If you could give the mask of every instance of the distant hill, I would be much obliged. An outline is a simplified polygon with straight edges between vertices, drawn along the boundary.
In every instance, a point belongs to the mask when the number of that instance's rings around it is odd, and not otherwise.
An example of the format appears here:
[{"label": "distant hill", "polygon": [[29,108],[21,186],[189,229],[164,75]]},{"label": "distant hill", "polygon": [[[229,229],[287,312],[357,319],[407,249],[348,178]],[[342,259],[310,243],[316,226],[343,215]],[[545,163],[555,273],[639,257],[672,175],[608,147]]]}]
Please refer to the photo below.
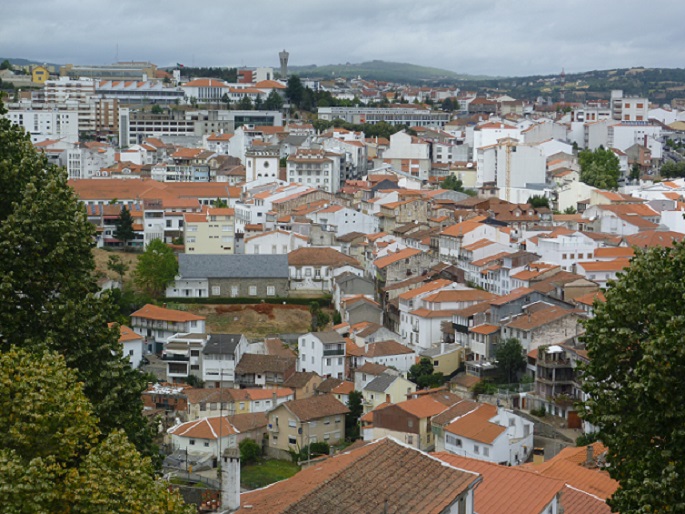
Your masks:
[{"label": "distant hill", "polygon": [[7,60],[13,65],[19,66],[36,65],[41,65],[54,66],[57,70],[61,66],[60,64],[39,62],[40,61],[31,60],[20,58],[0,57],[0,62]]},{"label": "distant hill", "polygon": [[442,82],[453,83],[458,80],[486,79],[491,77],[479,77],[456,73],[448,70],[405,63],[386,62],[378,60],[354,64],[349,63],[345,64],[319,66],[315,65],[299,66],[289,66],[289,72],[305,77],[314,79],[351,78],[360,77],[367,80],[374,80],[403,83],[409,83]]},{"label": "distant hill", "polygon": [[620,69],[596,70],[569,74],[543,75],[464,81],[460,81],[458,85],[472,89],[495,91],[508,94],[516,98],[534,99],[538,97],[548,98],[554,101],[581,102],[593,99],[608,99],[612,89],[622,90],[624,94],[646,96],[653,102],[668,103],[674,98],[685,98],[685,68],[653,68],[635,67]]}]

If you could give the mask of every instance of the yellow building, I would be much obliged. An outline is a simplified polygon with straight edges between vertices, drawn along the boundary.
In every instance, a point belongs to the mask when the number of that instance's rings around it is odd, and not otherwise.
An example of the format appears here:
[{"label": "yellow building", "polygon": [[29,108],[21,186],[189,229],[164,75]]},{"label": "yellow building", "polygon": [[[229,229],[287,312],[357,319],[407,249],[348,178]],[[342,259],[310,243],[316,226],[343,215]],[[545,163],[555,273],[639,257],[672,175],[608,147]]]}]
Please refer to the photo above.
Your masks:
[{"label": "yellow building", "polygon": [[273,456],[280,455],[288,455],[287,450],[298,450],[313,442],[326,442],[333,445],[345,440],[345,414],[349,412],[348,408],[330,394],[314,396],[301,400],[295,400],[283,403],[268,413],[269,449],[269,454]]},{"label": "yellow building", "polygon": [[185,215],[184,231],[185,254],[235,254],[235,225],[234,208],[209,208],[206,212],[199,214],[189,213]]},{"label": "yellow building", "polygon": [[49,78],[49,71],[46,67],[38,65],[40,66],[34,66],[31,70],[32,82],[36,84],[44,85]]}]

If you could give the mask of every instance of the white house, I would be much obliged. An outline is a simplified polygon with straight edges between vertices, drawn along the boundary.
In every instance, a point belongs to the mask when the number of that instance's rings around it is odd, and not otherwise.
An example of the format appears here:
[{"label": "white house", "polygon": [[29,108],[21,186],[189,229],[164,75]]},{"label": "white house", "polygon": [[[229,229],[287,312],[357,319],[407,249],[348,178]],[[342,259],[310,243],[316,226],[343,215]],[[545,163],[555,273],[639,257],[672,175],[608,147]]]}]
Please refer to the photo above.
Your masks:
[{"label": "white house", "polygon": [[278,229],[276,230],[260,233],[244,238],[244,254],[287,254],[303,247],[309,246],[308,237],[296,233]]},{"label": "white house", "polygon": [[388,340],[368,344],[363,347],[364,353],[356,360],[361,364],[368,362],[395,368],[402,373],[407,373],[410,367],[417,363],[417,355],[414,350],[393,340]]},{"label": "white house", "polygon": [[441,341],[443,336],[441,326],[443,321],[451,321],[453,315],[456,311],[487,300],[493,299],[495,295],[486,291],[469,288],[461,284],[443,279],[438,279],[408,291],[399,295],[399,302],[400,320],[399,331],[404,344],[414,344],[425,349],[431,348],[433,344]]},{"label": "white house", "polygon": [[290,285],[290,289],[294,291],[306,291],[312,293],[333,293],[333,279],[347,270],[362,277],[363,271],[357,260],[332,248],[324,247],[302,247],[289,253],[288,258]]},{"label": "white house", "polygon": [[379,218],[350,208],[339,205],[330,205],[326,207],[308,214],[305,216],[314,222],[321,225],[323,229],[335,232],[338,237],[351,232],[359,232],[367,234],[377,232],[379,225]]},{"label": "white house", "polygon": [[516,465],[525,463],[533,449],[533,437],[534,427],[533,423],[515,414],[511,411],[488,404],[464,400],[432,419],[433,428],[442,434],[436,437],[436,451],[444,450],[461,456],[474,458],[505,465]]},{"label": "white house", "polygon": [[[137,369],[140,365],[143,357],[144,343],[144,338],[135,332],[130,327],[123,325],[118,325],[120,335],[119,342],[122,346],[123,356],[129,359],[132,368]],[[108,325],[111,328],[116,325],[113,322]]]},{"label": "white house", "polygon": [[245,336],[241,334],[212,334],[208,336],[208,341],[202,351],[202,380],[205,381],[208,387],[233,386],[235,379],[235,368],[242,356],[246,351],[248,346],[248,342]]},{"label": "white house", "polygon": [[343,379],[345,375],[345,367],[346,343],[343,337],[335,331],[326,331],[324,332],[312,332],[302,335],[298,339],[298,372],[313,371],[322,376]]},{"label": "white house", "polygon": [[159,307],[152,304],[148,304],[131,314],[131,325],[134,331],[144,336],[146,344],[146,353],[161,353],[164,344],[170,336],[179,333],[205,333],[205,317],[192,314],[192,313]]}]

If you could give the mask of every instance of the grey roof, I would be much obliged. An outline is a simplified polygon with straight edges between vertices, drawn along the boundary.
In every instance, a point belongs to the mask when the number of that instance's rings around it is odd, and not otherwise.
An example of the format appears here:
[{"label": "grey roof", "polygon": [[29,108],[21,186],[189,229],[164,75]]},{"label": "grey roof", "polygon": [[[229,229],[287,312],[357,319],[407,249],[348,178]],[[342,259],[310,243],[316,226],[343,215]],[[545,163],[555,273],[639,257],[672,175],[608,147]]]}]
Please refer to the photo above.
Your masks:
[{"label": "grey roof", "polygon": [[335,331],[325,331],[321,332],[313,332],[312,334],[320,340],[323,344],[340,343],[345,344],[345,340],[340,334]]},{"label": "grey roof", "polygon": [[289,275],[288,260],[287,255],[217,255],[195,254],[179,254],[179,274],[183,279],[194,278],[202,279],[211,278],[281,278],[287,279]]},{"label": "grey roof", "polygon": [[241,339],[242,335],[240,334],[212,334],[209,340],[203,349],[203,354],[218,354],[225,355],[234,354],[237,346]]},{"label": "grey roof", "polygon": [[383,373],[374,379],[363,388],[370,391],[379,392],[385,392],[387,389],[398,377]]},{"label": "grey roof", "polygon": [[289,144],[295,146],[299,146],[303,144],[310,137],[306,135],[299,136],[301,135],[294,135],[290,134],[283,141],[285,144]]}]

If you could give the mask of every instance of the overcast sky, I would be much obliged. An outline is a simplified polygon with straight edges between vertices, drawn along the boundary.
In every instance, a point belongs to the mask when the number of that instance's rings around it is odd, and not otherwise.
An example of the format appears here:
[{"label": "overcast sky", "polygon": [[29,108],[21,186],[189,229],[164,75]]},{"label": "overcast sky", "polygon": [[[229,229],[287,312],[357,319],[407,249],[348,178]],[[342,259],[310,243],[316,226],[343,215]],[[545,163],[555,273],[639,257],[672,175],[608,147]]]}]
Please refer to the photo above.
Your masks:
[{"label": "overcast sky", "polygon": [[2,6],[0,20],[0,55],[56,63],[109,64],[118,60],[148,60],[162,67],[182,63],[188,66],[278,66],[278,51],[288,49],[291,65],[355,63],[376,59],[439,67],[461,73],[510,76],[582,71],[636,66],[659,67],[685,67],[685,2],[681,0],[568,0],[564,1],[548,0],[411,0],[251,0],[247,1],[159,0],[11,0]]}]

